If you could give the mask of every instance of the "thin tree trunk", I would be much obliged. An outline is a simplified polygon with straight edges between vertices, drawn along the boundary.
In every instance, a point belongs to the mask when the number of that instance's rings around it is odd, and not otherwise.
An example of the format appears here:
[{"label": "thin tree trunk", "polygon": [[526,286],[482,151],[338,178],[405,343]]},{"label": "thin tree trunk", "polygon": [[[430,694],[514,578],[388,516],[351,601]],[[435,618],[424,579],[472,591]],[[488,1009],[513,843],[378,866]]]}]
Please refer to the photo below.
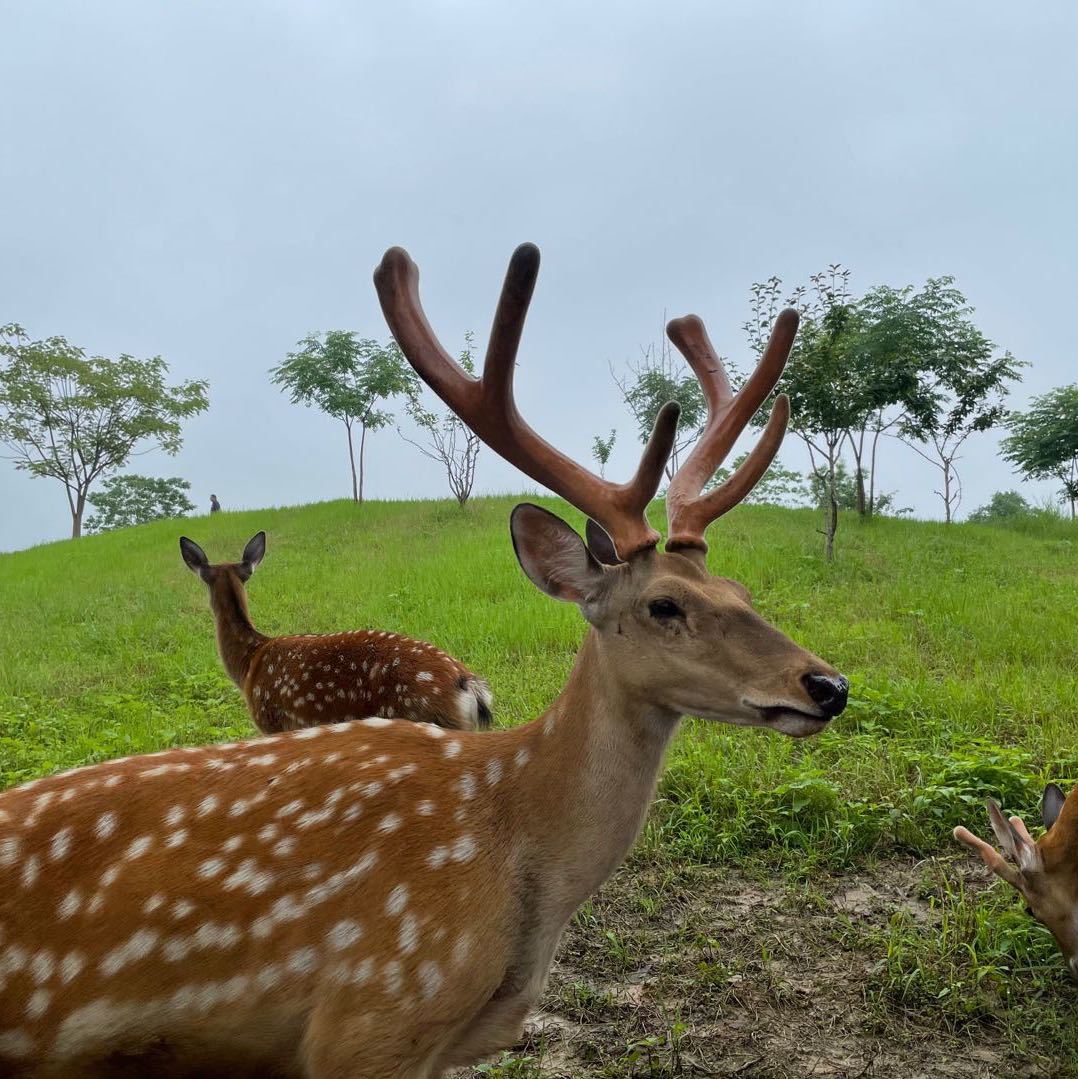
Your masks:
[{"label": "thin tree trunk", "polygon": [[835,459],[833,453],[829,453],[828,464],[828,496],[829,502],[825,542],[825,554],[828,562],[833,562],[834,538],[837,531],[838,515],[838,505],[835,493]]},{"label": "thin tree trunk", "polygon": [[81,537],[82,529],[82,523],[85,506],[86,498],[85,492],[80,491],[72,509],[72,538],[77,539]]},{"label": "thin tree trunk", "polygon": [[949,524],[952,523],[951,505],[951,479],[950,462],[945,459],[943,463],[944,483],[944,492],[943,499],[945,503],[945,523]]},{"label": "thin tree trunk", "polygon": [[348,445],[351,474],[353,501],[358,503],[359,497],[357,490],[357,478],[354,454],[351,423],[346,423],[346,427],[348,440]]},{"label": "thin tree trunk", "polygon": [[875,497],[875,482],[877,449],[881,431],[878,425],[874,434],[871,452],[869,480],[870,484],[869,489],[869,510],[870,516],[876,512]]},{"label": "thin tree trunk", "polygon": [[364,471],[365,439],[366,435],[366,424],[361,425],[361,435],[359,459],[359,477],[358,496],[357,501],[362,505],[363,499]]},{"label": "thin tree trunk", "polygon": [[862,466],[864,429],[862,429],[859,441],[850,436],[851,449],[855,459],[855,480],[856,506],[859,517],[865,518],[868,514],[866,503],[865,478],[864,470]]}]

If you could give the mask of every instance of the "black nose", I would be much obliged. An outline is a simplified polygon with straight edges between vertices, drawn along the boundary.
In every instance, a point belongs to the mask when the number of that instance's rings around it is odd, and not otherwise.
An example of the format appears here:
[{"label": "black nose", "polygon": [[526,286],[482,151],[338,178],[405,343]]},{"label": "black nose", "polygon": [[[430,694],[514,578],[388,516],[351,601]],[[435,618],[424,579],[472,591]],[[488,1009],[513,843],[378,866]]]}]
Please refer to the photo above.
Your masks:
[{"label": "black nose", "polygon": [[836,716],[844,710],[847,704],[849,684],[845,677],[814,674],[806,674],[802,680],[806,690],[814,703],[818,705],[828,717]]}]

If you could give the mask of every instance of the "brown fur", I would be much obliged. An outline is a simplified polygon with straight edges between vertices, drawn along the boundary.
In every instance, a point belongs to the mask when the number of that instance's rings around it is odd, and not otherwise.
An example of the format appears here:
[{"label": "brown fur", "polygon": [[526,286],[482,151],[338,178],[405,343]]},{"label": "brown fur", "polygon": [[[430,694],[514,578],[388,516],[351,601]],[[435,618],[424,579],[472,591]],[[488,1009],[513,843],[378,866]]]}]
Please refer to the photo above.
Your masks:
[{"label": "brown fur", "polygon": [[1046,807],[1063,797],[1058,788],[1051,784],[1045,791],[1042,809],[1047,827],[1046,832],[1034,842],[1021,819],[1013,816],[1006,821],[993,801],[989,803],[989,816],[1006,858],[991,845],[964,827],[954,829],[955,838],[978,853],[987,866],[1021,894],[1031,915],[1047,927],[1055,939],[1073,977],[1078,979],[1078,788],[1071,790],[1054,820]]},{"label": "brown fur", "polygon": [[185,559],[208,587],[216,628],[219,653],[227,673],[242,691],[254,724],[266,734],[371,716],[397,717],[454,729],[471,729],[490,726],[492,697],[487,683],[450,655],[428,643],[386,631],[362,630],[333,634],[268,637],[254,627],[248,610],[245,583],[260,560],[210,565],[198,546],[185,539],[181,544]]}]

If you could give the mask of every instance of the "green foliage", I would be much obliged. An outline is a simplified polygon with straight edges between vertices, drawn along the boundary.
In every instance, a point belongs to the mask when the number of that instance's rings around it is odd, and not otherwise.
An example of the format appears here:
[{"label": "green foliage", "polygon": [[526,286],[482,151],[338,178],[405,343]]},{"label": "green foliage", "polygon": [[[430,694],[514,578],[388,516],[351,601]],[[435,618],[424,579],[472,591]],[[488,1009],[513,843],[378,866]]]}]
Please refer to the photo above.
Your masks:
[{"label": "green foliage", "polygon": [[[744,501],[748,504],[765,504],[794,507],[808,504],[809,492],[803,475],[795,470],[785,468],[777,457]],[[744,453],[735,458],[730,467],[720,467],[705,489],[709,490],[726,480],[747,458],[748,454]]]},{"label": "green foliage", "polygon": [[1003,440],[1003,454],[1025,477],[1035,479],[1057,479],[1061,484],[1061,500],[1070,504],[1071,518],[1075,519],[1078,500],[1078,383],[1055,389],[1032,400],[1026,413],[1012,413],[1009,419],[1010,435]]},{"label": "green foliage", "polygon": [[131,474],[113,476],[105,480],[100,491],[89,496],[89,503],[96,512],[84,522],[88,533],[100,532],[147,523],[153,520],[175,518],[193,513],[197,507],[187,496],[190,486],[189,482],[180,478],[157,478]]},{"label": "green foliage", "polygon": [[80,536],[86,501],[91,487],[103,475],[123,466],[141,443],[149,443],[174,456],[182,445],[182,421],[208,408],[206,381],[186,381],[176,386],[166,385],[167,365],[159,356],[143,361],[125,354],[114,360],[87,354],[60,336],[33,342],[20,325],[0,326],[0,356],[6,360],[0,368],[0,442],[7,446],[16,468],[37,476],[57,479],[64,485],[72,518],[72,537]]},{"label": "green foliage", "polygon": [[975,523],[990,523],[1004,521],[1010,521],[1016,518],[1029,516],[1033,509],[1024,497],[1016,490],[994,492],[988,504],[980,507],[969,515],[968,520]]},{"label": "green foliage", "polygon": [[[829,482],[828,475],[821,469],[808,474],[803,483],[807,480],[809,496],[813,504],[824,509],[828,502],[830,487],[840,510],[858,510],[860,495],[856,477],[841,458],[836,464],[833,480]],[[872,495],[871,510],[873,514],[884,515],[899,515],[911,512],[911,507],[895,508],[896,492],[877,492]]]},{"label": "green foliage", "polygon": [[668,479],[677,471],[681,456],[700,434],[707,415],[707,405],[698,379],[681,358],[675,355],[669,343],[664,338],[658,346],[653,344],[644,349],[641,361],[628,365],[624,376],[613,376],[623,399],[636,424],[639,441],[647,443],[659,411],[667,402],[676,401],[681,409],[677,433],[666,471]]},{"label": "green foliage", "polygon": [[616,430],[612,429],[605,440],[601,435],[596,435],[593,440],[592,449],[592,456],[599,466],[600,476],[605,476],[605,469],[616,441]]},{"label": "green foliage", "polygon": [[[414,399],[418,394],[419,380],[394,341],[384,345],[372,339],[359,337],[352,331],[332,330],[308,335],[282,363],[271,369],[272,381],[288,392],[292,402],[313,405],[344,424],[347,430],[353,499],[358,502],[363,499],[364,448],[367,433],[382,429],[393,421],[392,412],[380,407],[381,403],[398,396]],[[359,471],[357,476],[352,435],[353,425],[360,427]]]}]

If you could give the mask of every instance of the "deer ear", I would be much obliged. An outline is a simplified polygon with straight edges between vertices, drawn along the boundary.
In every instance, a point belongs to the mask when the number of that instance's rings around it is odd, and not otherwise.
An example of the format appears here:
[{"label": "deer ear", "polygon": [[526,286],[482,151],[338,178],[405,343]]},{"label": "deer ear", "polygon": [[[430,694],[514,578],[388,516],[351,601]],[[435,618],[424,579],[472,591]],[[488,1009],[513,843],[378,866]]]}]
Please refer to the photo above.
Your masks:
[{"label": "deer ear", "polygon": [[266,535],[265,531],[260,531],[248,542],[244,549],[241,561],[249,576],[263,559],[266,549]]},{"label": "deer ear", "polygon": [[1050,830],[1053,826],[1059,815],[1066,800],[1064,793],[1057,784],[1051,783],[1045,787],[1041,803],[1042,822],[1046,830]]},{"label": "deer ear", "polygon": [[198,544],[186,537],[181,536],[179,540],[181,555],[185,563],[191,571],[201,576],[202,571],[209,568],[208,558],[203,550]]},{"label": "deer ear", "polygon": [[577,533],[557,516],[538,506],[526,503],[516,506],[511,515],[510,529],[516,555],[524,572],[539,589],[554,598],[577,603],[588,620],[592,620],[593,608],[604,580],[603,570]]},{"label": "deer ear", "polygon": [[592,518],[588,518],[585,531],[587,546],[592,555],[602,564],[610,566],[621,564],[623,560],[619,557],[613,542],[607,532],[596,522]]}]

